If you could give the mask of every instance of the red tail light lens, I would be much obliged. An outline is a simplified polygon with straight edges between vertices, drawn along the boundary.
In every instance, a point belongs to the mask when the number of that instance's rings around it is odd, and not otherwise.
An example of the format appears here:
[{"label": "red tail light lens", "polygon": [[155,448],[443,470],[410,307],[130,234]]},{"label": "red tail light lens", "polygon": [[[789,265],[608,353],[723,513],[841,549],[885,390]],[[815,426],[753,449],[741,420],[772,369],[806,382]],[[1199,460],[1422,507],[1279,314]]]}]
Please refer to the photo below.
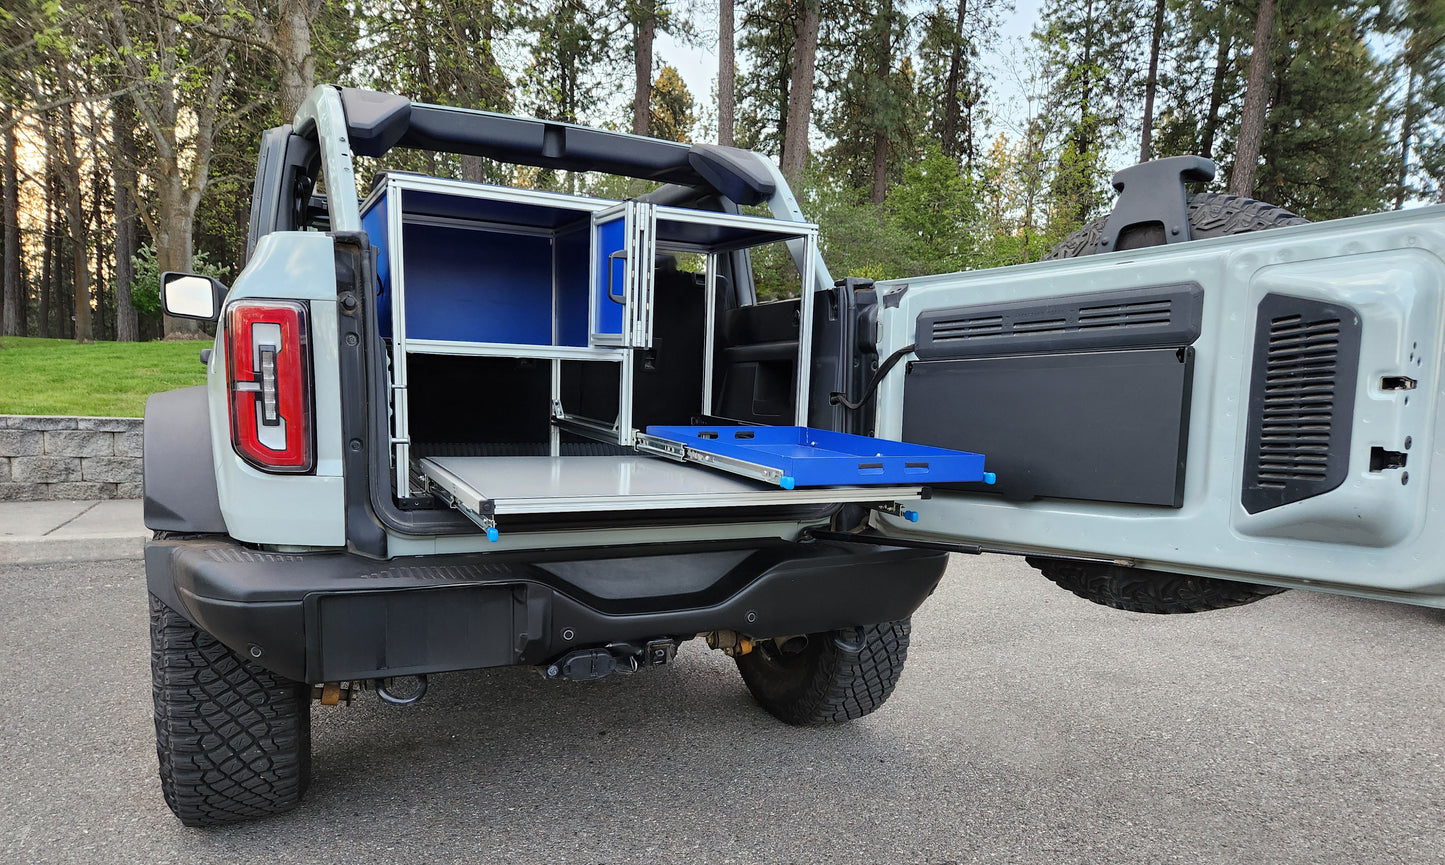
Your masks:
[{"label": "red tail light lens", "polygon": [[250,464],[265,471],[298,473],[311,471],[314,461],[310,350],[307,328],[307,308],[302,303],[285,301],[239,301],[228,308],[226,322],[231,427],[233,447]]}]

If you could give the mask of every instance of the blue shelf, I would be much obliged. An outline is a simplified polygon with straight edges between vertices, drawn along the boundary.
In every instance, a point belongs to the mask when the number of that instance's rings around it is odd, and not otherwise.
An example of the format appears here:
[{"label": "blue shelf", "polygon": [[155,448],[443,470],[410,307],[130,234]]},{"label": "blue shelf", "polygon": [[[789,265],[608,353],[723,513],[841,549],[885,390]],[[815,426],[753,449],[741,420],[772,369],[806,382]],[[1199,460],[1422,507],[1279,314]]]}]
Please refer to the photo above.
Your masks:
[{"label": "blue shelf", "polygon": [[648,434],[698,451],[780,470],[783,475],[780,485],[787,489],[799,486],[861,485],[915,483],[993,482],[993,474],[984,470],[984,455],[797,426],[649,426]]}]

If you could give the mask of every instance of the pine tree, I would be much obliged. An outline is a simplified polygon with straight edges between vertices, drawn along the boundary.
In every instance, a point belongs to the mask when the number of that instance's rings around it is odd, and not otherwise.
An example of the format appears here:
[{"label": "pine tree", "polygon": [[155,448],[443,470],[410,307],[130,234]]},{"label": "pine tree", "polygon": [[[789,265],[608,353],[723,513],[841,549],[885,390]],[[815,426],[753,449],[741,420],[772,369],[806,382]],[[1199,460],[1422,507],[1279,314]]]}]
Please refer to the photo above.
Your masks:
[{"label": "pine tree", "polygon": [[602,83],[597,74],[598,67],[605,60],[608,50],[607,33],[596,26],[600,13],[574,0],[535,0],[522,22],[531,39],[529,62],[521,77],[529,111],[542,118],[576,122],[599,103],[602,96]]},{"label": "pine tree", "polygon": [[742,6],[738,49],[750,73],[739,79],[736,94],[737,110],[735,131],[737,146],[762,152],[775,157],[781,154],[788,121],[788,110],[794,58],[792,53],[799,6],[791,0],[746,0]]},{"label": "pine tree", "polygon": [[1227,0],[1218,0],[1208,5],[1180,1],[1167,6],[1158,77],[1158,106],[1151,138],[1151,149],[1160,156],[1195,154],[1215,159],[1221,129],[1237,121],[1238,98],[1244,88],[1239,66],[1240,55],[1247,57],[1252,24],[1241,5]]},{"label": "pine tree", "polygon": [[[853,0],[849,14],[830,16],[824,29],[822,83],[824,103],[818,117],[819,130],[833,142],[825,155],[831,174],[868,191],[872,204],[883,204],[890,182],[898,178],[902,165],[915,155],[920,122],[908,36],[908,21],[894,0]],[[852,21],[868,21],[861,35]]]},{"label": "pine tree", "polygon": [[1042,19],[1033,36],[1043,50],[1045,61],[1044,74],[1050,85],[1048,112],[1056,114],[1060,122],[1058,159],[1051,190],[1053,219],[1059,224],[1081,225],[1102,208],[1106,176],[1105,155],[1121,139],[1134,96],[1134,87],[1140,65],[1137,48],[1140,16],[1137,0],[1052,0],[1044,8]]},{"label": "pine tree", "polygon": [[1445,75],[1440,71],[1445,69],[1445,5],[1435,0],[1397,0],[1384,4],[1384,26],[1402,42],[1396,64],[1398,78],[1404,78],[1398,121],[1394,207],[1399,210],[1410,199],[1426,199],[1439,195],[1445,202]]},{"label": "pine tree", "polygon": [[1285,207],[1315,221],[1367,213],[1382,209],[1392,196],[1394,148],[1389,128],[1388,73],[1367,43],[1369,10],[1357,4],[1292,0],[1282,10],[1278,40],[1271,63],[1275,71],[1254,196]]},{"label": "pine tree", "polygon": [[691,141],[691,133],[697,121],[695,100],[675,67],[669,64],[663,66],[651,88],[652,96],[650,103],[650,132],[653,137],[682,142]]},{"label": "pine tree", "polygon": [[978,154],[978,130],[982,125],[978,116],[986,100],[986,83],[980,59],[981,46],[990,46],[997,37],[1000,16],[1007,6],[1005,0],[936,0],[934,7],[922,15],[918,54],[920,59],[918,81],[919,100],[926,117],[930,137],[939,143],[944,153],[971,165]]}]

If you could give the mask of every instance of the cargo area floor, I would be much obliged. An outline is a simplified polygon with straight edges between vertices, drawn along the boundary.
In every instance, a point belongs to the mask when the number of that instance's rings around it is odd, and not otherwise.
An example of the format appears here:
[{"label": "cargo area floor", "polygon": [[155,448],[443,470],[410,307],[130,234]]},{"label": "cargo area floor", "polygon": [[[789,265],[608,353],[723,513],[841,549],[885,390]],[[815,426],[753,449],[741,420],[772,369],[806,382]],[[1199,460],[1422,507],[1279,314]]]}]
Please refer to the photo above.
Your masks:
[{"label": "cargo area floor", "polygon": [[418,469],[465,510],[482,515],[656,510],[856,502],[887,502],[920,499],[922,485],[836,486],[785,490],[773,485],[655,456],[633,455],[625,456],[595,456],[441,457],[421,459]]}]

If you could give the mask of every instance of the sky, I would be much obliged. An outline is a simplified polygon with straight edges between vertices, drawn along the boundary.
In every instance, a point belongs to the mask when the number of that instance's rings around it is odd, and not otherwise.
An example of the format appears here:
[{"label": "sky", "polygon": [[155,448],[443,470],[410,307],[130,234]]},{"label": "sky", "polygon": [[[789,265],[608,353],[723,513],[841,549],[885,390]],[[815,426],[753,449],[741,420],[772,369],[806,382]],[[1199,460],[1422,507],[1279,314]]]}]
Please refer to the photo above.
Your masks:
[{"label": "sky", "polygon": [[[1014,11],[1003,17],[997,46],[983,57],[985,65],[992,72],[994,97],[992,110],[1003,128],[1009,128],[1011,117],[1022,116],[1023,106],[1010,61],[1018,45],[1027,38],[1037,19],[1042,0],[1014,0]],[[707,33],[701,45],[681,45],[668,34],[659,34],[655,51],[657,63],[675,65],[700,107],[709,115],[714,115],[713,93],[717,72],[716,37],[714,24],[713,32]],[[702,30],[707,22],[716,22],[717,8],[716,0],[700,0],[694,8],[694,19]]]}]

